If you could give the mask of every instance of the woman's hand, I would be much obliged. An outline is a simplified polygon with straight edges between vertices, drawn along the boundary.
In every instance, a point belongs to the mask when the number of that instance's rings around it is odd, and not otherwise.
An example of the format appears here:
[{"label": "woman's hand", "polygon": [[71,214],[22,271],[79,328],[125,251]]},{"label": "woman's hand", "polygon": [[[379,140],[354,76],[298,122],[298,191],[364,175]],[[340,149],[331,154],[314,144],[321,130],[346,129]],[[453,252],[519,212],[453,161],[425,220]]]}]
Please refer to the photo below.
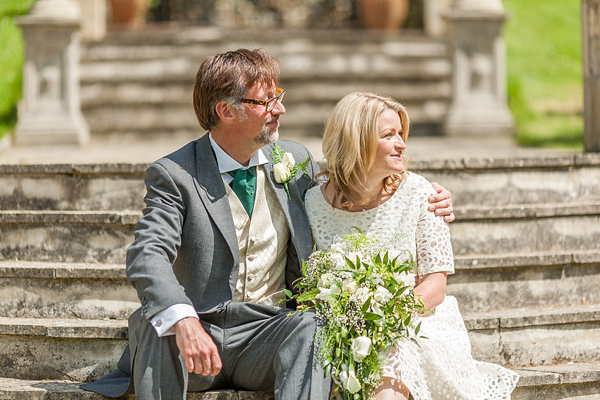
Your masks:
[{"label": "woman's hand", "polygon": [[435,215],[444,217],[444,221],[449,223],[455,220],[455,216],[453,212],[453,208],[452,204],[451,193],[446,189],[442,186],[436,182],[430,182],[436,191],[438,195],[434,195],[429,198],[430,203],[428,210],[435,212]]},{"label": "woman's hand", "polygon": [[[437,306],[443,302],[446,292],[447,272],[437,272],[418,277],[416,286],[414,290],[415,295],[420,297],[424,304],[426,310],[434,310]],[[419,316],[428,316],[433,313],[427,313]]]}]

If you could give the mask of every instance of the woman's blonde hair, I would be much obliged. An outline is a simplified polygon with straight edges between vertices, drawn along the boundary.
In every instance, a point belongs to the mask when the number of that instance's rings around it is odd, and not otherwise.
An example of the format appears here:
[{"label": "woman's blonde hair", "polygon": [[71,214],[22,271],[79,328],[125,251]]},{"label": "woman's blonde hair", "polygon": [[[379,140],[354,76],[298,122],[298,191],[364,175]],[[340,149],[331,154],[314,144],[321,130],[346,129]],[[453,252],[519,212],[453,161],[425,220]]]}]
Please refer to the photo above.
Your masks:
[{"label": "woman's blonde hair", "polygon": [[[375,162],[379,132],[378,131],[378,119],[382,112],[390,108],[398,113],[402,126],[402,138],[406,143],[409,132],[409,118],[404,106],[390,97],[368,92],[354,92],[347,95],[338,102],[326,121],[323,137],[322,147],[324,155],[327,160],[327,168],[318,176],[334,184],[335,191],[333,204],[349,210],[353,205],[366,206],[370,199],[366,196],[367,190],[365,183],[367,174]],[[384,190],[388,193],[392,193],[396,190],[402,179],[401,175],[394,174],[384,179]]]}]

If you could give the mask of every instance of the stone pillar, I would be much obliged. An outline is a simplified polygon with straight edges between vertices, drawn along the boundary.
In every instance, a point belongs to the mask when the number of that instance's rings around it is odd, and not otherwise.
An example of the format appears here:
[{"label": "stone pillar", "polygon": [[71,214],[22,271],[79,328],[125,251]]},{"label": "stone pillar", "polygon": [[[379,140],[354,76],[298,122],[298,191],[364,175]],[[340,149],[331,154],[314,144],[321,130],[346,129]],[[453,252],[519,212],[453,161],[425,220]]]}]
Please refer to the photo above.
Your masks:
[{"label": "stone pillar", "polygon": [[600,152],[600,0],[583,0],[582,9],[583,45],[584,71],[584,148],[586,152]]},{"label": "stone pillar", "polygon": [[424,0],[424,30],[429,37],[444,37],[447,33],[448,29],[447,26],[447,22],[443,16],[447,14],[450,4],[450,0]]},{"label": "stone pillar", "polygon": [[510,136],[513,130],[514,122],[507,105],[505,55],[505,46],[500,32],[505,19],[505,13],[501,0],[455,0],[447,15],[448,25],[453,46],[453,99],[445,123],[445,135],[486,136]]},{"label": "stone pillar", "polygon": [[107,31],[107,0],[77,0],[81,10],[82,18],[81,37],[83,41],[100,41],[105,38]]},{"label": "stone pillar", "polygon": [[29,15],[19,19],[18,23],[22,28],[26,46],[23,80],[23,98],[19,106],[19,114],[15,138],[17,145],[78,144],[84,144],[89,141],[89,129],[81,113],[79,93],[79,43],[80,13],[78,4],[71,0],[38,0],[33,6]]}]

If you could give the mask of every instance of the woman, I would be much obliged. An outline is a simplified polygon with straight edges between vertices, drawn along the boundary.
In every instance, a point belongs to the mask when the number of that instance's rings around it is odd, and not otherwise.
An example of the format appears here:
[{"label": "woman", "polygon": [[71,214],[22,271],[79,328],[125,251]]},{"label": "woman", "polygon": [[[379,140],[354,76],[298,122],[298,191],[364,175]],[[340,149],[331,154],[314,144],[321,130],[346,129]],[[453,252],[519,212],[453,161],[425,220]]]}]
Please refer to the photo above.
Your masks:
[{"label": "woman", "polygon": [[403,159],[409,128],[409,119],[404,107],[393,99],[372,93],[356,92],[346,96],[338,103],[326,123],[323,141],[323,151],[328,163],[327,170],[320,174],[322,184],[312,188],[306,193],[306,207],[315,243],[319,249],[328,249],[334,237],[349,233],[354,225],[385,243],[392,256],[397,255],[408,250],[417,262],[414,293],[422,299],[429,314],[420,316],[422,334],[428,338],[419,340],[419,347],[410,341],[400,341],[389,351],[382,384],[375,391],[377,399],[408,399],[410,395],[416,400],[461,399],[509,399],[518,379],[518,374],[497,365],[476,361],[472,358],[468,335],[454,297],[445,295],[447,273],[454,273],[453,256],[448,227],[441,218],[428,211],[428,199],[434,192],[430,183],[422,177],[406,170]]}]

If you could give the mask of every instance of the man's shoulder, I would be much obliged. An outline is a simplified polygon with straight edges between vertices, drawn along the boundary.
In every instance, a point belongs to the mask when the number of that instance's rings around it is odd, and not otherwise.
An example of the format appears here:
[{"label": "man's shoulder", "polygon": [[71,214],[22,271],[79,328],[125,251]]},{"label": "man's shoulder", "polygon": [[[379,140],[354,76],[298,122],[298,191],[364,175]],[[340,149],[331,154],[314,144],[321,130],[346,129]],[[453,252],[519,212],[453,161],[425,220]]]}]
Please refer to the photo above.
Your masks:
[{"label": "man's shoulder", "polygon": [[154,165],[160,165],[167,170],[180,169],[193,173],[196,168],[198,145],[204,138],[200,138],[190,142],[171,153],[159,159],[152,163]]}]

